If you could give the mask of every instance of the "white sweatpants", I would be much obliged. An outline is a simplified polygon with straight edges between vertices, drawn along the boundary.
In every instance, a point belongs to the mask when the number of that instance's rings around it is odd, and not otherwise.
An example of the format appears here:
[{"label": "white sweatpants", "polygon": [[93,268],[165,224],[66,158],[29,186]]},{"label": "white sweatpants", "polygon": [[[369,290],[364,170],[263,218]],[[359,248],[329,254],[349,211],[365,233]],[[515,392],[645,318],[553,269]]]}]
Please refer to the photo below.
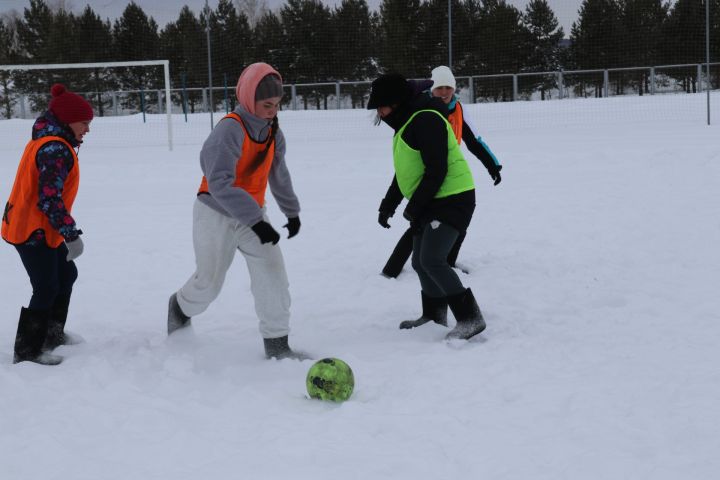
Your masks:
[{"label": "white sweatpants", "polygon": [[290,304],[289,283],[281,251],[278,245],[262,244],[251,228],[210,208],[196,199],[193,210],[193,241],[196,260],[196,271],[177,293],[177,299],[180,307],[185,314],[191,317],[201,314],[220,293],[227,271],[232,263],[236,250],[240,251],[245,258],[251,281],[251,291],[254,298],[255,310],[259,320],[259,329],[263,338],[275,338],[288,335],[289,331]]}]

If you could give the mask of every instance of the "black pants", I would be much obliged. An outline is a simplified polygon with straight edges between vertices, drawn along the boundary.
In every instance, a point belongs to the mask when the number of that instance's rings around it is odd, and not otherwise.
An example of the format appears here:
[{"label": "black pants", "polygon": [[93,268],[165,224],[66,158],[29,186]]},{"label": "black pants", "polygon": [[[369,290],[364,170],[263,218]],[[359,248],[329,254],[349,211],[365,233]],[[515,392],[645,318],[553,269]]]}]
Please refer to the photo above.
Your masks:
[{"label": "black pants", "polygon": [[459,235],[458,231],[450,226],[433,220],[413,236],[413,246],[412,265],[419,277],[422,289],[428,296],[436,298],[462,293],[465,289],[458,276],[448,262],[448,255]]},{"label": "black pants", "polygon": [[[405,264],[410,257],[413,249],[413,238],[414,234],[412,228],[408,228],[398,241],[391,255],[388,259],[382,271],[387,277],[397,277],[401,272]],[[451,267],[455,267],[459,251],[466,236],[466,232],[462,232],[458,236],[453,246],[448,254],[447,261]]]},{"label": "black pants", "polygon": [[78,272],[74,262],[66,260],[68,250],[64,243],[56,248],[51,248],[44,244],[35,246],[21,245],[15,245],[28,275],[33,289],[33,293],[28,308],[34,310],[47,310],[56,307],[69,305],[73,284],[77,278]]}]

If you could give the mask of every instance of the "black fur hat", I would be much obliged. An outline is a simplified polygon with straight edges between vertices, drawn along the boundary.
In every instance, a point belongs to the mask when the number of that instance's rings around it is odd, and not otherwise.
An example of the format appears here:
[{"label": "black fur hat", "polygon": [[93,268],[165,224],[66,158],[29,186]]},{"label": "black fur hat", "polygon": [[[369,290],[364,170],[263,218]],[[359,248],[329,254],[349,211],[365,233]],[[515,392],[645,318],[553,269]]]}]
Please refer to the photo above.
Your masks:
[{"label": "black fur hat", "polygon": [[367,106],[368,111],[380,107],[401,104],[408,100],[412,94],[411,86],[404,76],[393,73],[391,74],[385,74],[380,76],[372,82],[371,91]]}]

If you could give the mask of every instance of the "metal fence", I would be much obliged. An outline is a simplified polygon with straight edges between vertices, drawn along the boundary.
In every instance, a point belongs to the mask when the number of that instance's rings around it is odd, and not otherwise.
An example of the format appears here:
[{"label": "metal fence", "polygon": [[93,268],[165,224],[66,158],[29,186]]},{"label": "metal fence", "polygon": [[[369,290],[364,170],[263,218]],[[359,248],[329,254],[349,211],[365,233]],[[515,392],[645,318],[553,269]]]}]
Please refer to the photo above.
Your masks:
[{"label": "metal fence", "polygon": [[[510,74],[456,76],[458,96],[466,103],[524,101],[542,101],[592,97],[596,98],[629,95],[653,95],[669,93],[696,93],[720,88],[720,63],[711,63],[709,73],[705,64],[688,64],[606,69],[545,72],[525,72]],[[369,94],[371,80],[316,83],[286,84],[282,108],[288,110],[322,110],[364,108]],[[91,99],[102,117],[138,114],[166,113],[165,89],[139,90],[78,92]],[[210,113],[210,88],[170,88],[172,113]],[[234,86],[213,87],[213,112],[230,111],[235,107]],[[16,94],[14,100],[14,115],[20,118],[33,118],[37,113],[30,108],[29,94]]]}]

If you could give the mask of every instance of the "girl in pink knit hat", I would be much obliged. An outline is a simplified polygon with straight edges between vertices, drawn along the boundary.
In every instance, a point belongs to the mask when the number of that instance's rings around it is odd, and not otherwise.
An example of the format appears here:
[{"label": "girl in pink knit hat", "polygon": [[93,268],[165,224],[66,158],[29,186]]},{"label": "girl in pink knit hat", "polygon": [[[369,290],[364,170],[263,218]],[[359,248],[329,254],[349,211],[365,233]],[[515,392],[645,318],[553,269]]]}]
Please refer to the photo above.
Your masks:
[{"label": "girl in pink knit hat", "polygon": [[268,186],[280,209],[287,218],[288,239],[294,237],[300,231],[299,206],[285,159],[285,138],[279,126],[277,115],[282,98],[282,76],[267,63],[254,63],[246,68],[239,77],[236,89],[238,106],[218,123],[205,142],[200,153],[200,165],[203,176],[193,211],[193,240],[197,268],[182,288],[170,296],[168,316],[168,334],[190,326],[191,318],[202,313],[219,294],[236,251],[245,257],[251,281],[251,289],[267,358],[285,358],[306,359],[307,355],[291,350],[288,343],[290,308],[289,284],[281,251],[278,243],[281,237],[266,215],[265,195]]}]

